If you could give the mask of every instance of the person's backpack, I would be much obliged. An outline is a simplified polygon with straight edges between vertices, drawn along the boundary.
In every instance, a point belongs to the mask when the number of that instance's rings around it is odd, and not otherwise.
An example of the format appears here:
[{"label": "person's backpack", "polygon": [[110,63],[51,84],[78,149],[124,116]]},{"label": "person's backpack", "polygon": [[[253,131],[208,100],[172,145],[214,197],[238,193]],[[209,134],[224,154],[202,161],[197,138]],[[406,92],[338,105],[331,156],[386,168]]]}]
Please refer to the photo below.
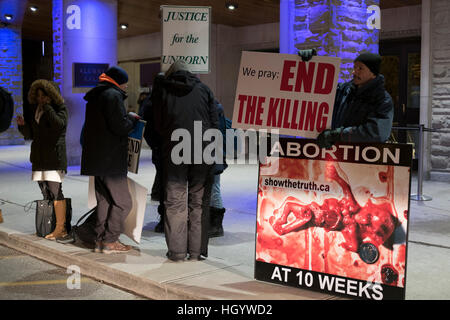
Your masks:
[{"label": "person's backpack", "polygon": [[1,87],[0,88],[0,133],[7,130],[10,126],[13,115],[14,109],[14,102],[10,93],[5,90]]},{"label": "person's backpack", "polygon": [[[86,244],[91,245],[95,245],[96,235],[95,229],[96,221],[96,211],[97,207],[94,207],[86,213],[77,221],[76,225],[72,226],[70,232],[67,237],[61,238],[56,239],[57,242],[66,244],[68,243],[72,243],[79,239]],[[86,219],[82,224],[81,221],[86,218]]]}]

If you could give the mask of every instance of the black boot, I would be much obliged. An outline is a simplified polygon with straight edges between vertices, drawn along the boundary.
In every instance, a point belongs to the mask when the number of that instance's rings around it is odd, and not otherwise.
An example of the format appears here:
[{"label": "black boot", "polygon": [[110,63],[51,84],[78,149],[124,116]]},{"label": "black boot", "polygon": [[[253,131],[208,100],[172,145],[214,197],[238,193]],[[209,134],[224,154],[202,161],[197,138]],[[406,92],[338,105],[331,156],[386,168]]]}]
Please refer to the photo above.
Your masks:
[{"label": "black boot", "polygon": [[208,233],[209,238],[218,237],[224,236],[224,232],[222,224],[225,211],[226,211],[225,208],[220,208],[210,207],[210,224],[209,228]]}]

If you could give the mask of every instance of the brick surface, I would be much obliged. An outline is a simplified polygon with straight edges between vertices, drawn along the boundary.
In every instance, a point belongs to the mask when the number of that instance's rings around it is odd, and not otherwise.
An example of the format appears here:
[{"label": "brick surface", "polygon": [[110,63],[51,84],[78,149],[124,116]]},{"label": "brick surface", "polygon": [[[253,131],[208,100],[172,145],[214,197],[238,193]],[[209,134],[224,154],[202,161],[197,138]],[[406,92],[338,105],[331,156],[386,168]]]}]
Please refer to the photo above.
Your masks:
[{"label": "brick surface", "polygon": [[437,133],[433,133],[431,152],[431,170],[437,170],[446,172],[450,172],[450,168],[449,164],[450,160],[450,19],[448,18],[450,14],[450,1],[432,1],[431,15],[432,59],[432,128],[442,131]]},{"label": "brick surface", "polygon": [[22,55],[21,32],[20,28],[9,26],[7,27],[0,28],[0,86],[2,87],[12,94],[15,110],[13,120],[9,129],[2,133],[0,133],[0,145],[13,145],[24,144],[23,136],[18,132],[15,117],[16,113],[22,113],[23,104],[22,97]]}]

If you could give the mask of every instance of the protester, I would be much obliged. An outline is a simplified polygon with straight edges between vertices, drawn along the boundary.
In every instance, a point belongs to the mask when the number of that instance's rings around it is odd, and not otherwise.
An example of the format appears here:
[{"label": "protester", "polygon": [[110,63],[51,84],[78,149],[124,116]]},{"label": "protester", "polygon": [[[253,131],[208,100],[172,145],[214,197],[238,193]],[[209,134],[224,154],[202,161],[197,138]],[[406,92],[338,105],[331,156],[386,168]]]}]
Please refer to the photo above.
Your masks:
[{"label": "protester", "polygon": [[138,115],[141,117],[145,116],[144,115],[144,102],[150,95],[150,93],[148,92],[141,92],[139,95],[137,102],[138,110]]},{"label": "protester", "polygon": [[126,252],[130,250],[130,246],[122,244],[118,239],[124,228],[124,222],[132,207],[132,201],[127,182],[127,173],[128,135],[137,123],[139,117],[135,114],[126,114],[124,101],[127,97],[126,92],[128,77],[126,71],[119,67],[113,66],[100,76],[98,85],[89,91],[84,98],[87,102],[86,108],[81,163],[81,175],[95,176],[95,191],[97,202],[97,220],[95,230],[96,238],[94,251],[108,254]]},{"label": "protester", "polygon": [[220,176],[227,167],[226,160],[226,120],[223,107],[216,99],[215,102],[218,111],[219,127],[223,137],[223,163],[216,163],[214,166],[214,177],[211,189],[210,209],[209,226],[208,234],[209,238],[224,236],[223,223],[224,214],[226,210],[223,206],[222,196],[221,195]]},{"label": "protester", "polygon": [[24,118],[20,115],[16,116],[18,128],[26,140],[32,140],[30,158],[32,165],[32,180],[37,181],[45,200],[53,200],[56,222],[55,230],[44,237],[47,239],[54,240],[58,238],[67,236],[66,223],[66,202],[62,190],[62,182],[67,171],[66,143],[65,140],[68,117],[68,112],[63,98],[60,93],[59,88],[55,83],[42,79],[33,82],[28,93],[28,99],[32,107],[33,116],[30,122],[25,122]]},{"label": "protester", "polygon": [[14,102],[12,98],[11,94],[1,87],[0,88],[0,133],[5,131],[6,130],[10,127],[14,109]]},{"label": "protester", "polygon": [[[175,261],[183,261],[189,253],[189,259],[200,259],[207,254],[207,246],[204,241],[208,239],[205,217],[209,215],[209,208],[210,194],[205,193],[205,183],[210,179],[212,166],[205,163],[202,156],[207,142],[199,141],[194,139],[194,130],[196,123],[201,122],[201,134],[212,127],[218,129],[217,110],[214,103],[214,96],[210,89],[188,70],[187,64],[182,60],[176,60],[166,73],[166,78],[162,80],[162,90],[152,98],[155,129],[161,138],[162,148],[163,180],[166,192],[164,201],[166,213],[164,221],[166,242],[168,247],[168,259]],[[172,133],[178,129],[183,129],[189,133],[191,138],[190,148],[191,153],[188,162],[174,163],[173,148],[180,142],[172,141]],[[194,163],[194,157],[198,158],[201,151],[201,163]],[[209,201],[204,201],[207,194]]]},{"label": "protester", "polygon": [[[389,137],[391,132],[393,117],[393,103],[391,98],[384,86],[384,77],[380,72],[381,58],[378,54],[368,53],[362,53],[354,60],[353,79],[345,83],[339,84],[337,88],[332,119],[332,128],[322,131],[317,138],[318,145],[323,148],[329,148],[338,141],[343,142],[385,142]],[[303,61],[309,60],[315,54],[310,50],[302,50],[297,53],[301,56]]]},{"label": "protester", "polygon": [[147,122],[146,129],[144,132],[144,138],[152,151],[152,161],[156,170],[154,181],[151,190],[151,200],[159,203],[158,207],[159,221],[155,227],[154,231],[160,233],[164,233],[164,211],[165,213],[164,204],[164,185],[162,181],[162,173],[163,169],[161,161],[162,157],[161,152],[161,138],[155,129],[155,125],[153,113],[153,99],[157,102],[162,93],[162,83],[165,78],[164,73],[159,73],[155,78],[150,96],[145,99],[142,104],[143,114],[143,119]]}]

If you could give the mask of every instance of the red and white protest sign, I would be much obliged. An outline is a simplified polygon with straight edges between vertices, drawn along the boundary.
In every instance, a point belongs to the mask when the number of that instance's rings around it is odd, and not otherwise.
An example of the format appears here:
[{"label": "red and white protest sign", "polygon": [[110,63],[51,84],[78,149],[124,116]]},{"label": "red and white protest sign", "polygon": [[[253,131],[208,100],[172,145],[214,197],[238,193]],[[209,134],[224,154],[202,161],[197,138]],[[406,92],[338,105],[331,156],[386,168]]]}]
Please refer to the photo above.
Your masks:
[{"label": "red and white protest sign", "polygon": [[316,56],[308,62],[303,62],[298,55],[254,52],[242,52],[232,123],[233,128],[250,129],[279,129],[279,134],[316,138],[318,133],[331,126],[331,121],[340,66],[340,58],[326,57],[320,57]]},{"label": "red and white protest sign", "polygon": [[255,260],[255,278],[259,280],[353,298],[378,300],[405,299],[407,259],[408,227],[410,200],[412,151],[411,145],[402,144],[349,143],[335,145],[329,149],[319,148],[313,139],[280,138],[279,142],[271,147],[267,163],[259,165],[259,173]]}]

